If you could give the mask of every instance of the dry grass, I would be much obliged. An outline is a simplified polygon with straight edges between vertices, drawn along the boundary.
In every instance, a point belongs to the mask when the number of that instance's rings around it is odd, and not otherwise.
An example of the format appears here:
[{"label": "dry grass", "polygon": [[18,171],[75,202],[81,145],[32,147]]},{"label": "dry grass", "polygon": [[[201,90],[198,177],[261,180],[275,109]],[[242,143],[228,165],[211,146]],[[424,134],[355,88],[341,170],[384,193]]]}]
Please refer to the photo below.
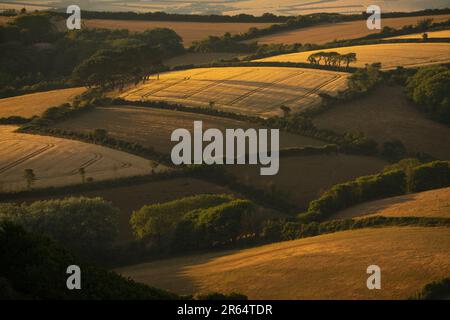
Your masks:
[{"label": "dry grass", "polygon": [[[439,30],[441,31],[436,31],[426,32],[428,36],[428,38],[450,38],[450,30]],[[411,34],[388,38],[386,39],[422,39],[424,33],[423,32],[421,33]]]},{"label": "dry grass", "polygon": [[338,90],[346,89],[347,74],[320,70],[293,68],[263,67],[226,67],[224,68],[203,68],[163,73],[157,81],[154,76],[149,82],[140,85],[123,93],[121,97],[132,101],[147,100],[165,101],[183,104],[187,106],[202,107],[209,107],[209,103],[213,100],[215,108],[232,112],[267,117],[282,114],[281,105],[289,106],[295,112],[318,104],[321,100],[318,93],[336,94]]},{"label": "dry grass", "polygon": [[[170,141],[171,134],[175,129],[182,128],[186,128],[193,133],[193,122],[199,120],[203,121],[203,130],[210,128],[216,128],[222,131],[226,129],[239,128],[255,128],[256,126],[245,122],[224,118],[191,113],[168,110],[164,110],[141,107],[126,106],[122,107],[99,107],[92,111],[75,118],[62,122],[56,125],[59,128],[82,132],[92,132],[97,128],[102,128],[107,130],[110,135],[122,140],[139,143],[148,147],[153,147],[157,152],[170,153],[176,142]],[[289,133],[281,132],[280,137],[280,148],[297,147],[309,145],[318,146],[326,144],[321,141]]]},{"label": "dry grass", "polygon": [[[262,44],[282,43],[289,44],[300,43],[304,44],[306,43],[323,44],[338,40],[350,39],[362,37],[379,32],[379,30],[369,30],[366,24],[366,20],[358,20],[360,21],[343,22],[339,23],[327,24],[289,31],[279,33],[262,37],[252,40]],[[415,17],[387,18],[382,20],[382,27],[386,26],[394,28],[400,28],[406,25],[414,25],[419,21],[428,18],[432,18],[434,22],[442,22],[448,20],[450,15],[439,15],[428,17],[423,16]]]},{"label": "dry grass", "polygon": [[34,116],[38,116],[51,107],[57,106],[66,102],[70,102],[78,95],[82,93],[86,90],[84,87],[79,87],[75,88],[62,89],[28,94],[12,97],[0,99],[0,118],[12,116],[20,116],[28,118]]},{"label": "dry grass", "polygon": [[338,154],[340,155],[321,155],[280,158],[279,173],[274,176],[261,176],[259,170],[259,166],[241,165],[227,166],[227,170],[231,173],[235,175],[240,182],[269,191],[274,188],[278,191],[282,191],[294,203],[305,209],[311,200],[315,199],[332,186],[355,178],[360,176],[377,173],[388,163],[377,158],[361,156]]},{"label": "dry grass", "polygon": [[307,58],[312,54],[321,51],[329,52],[334,51],[343,54],[352,52],[357,54],[358,61],[350,66],[363,67],[367,64],[381,62],[383,69],[392,69],[398,66],[409,67],[413,67],[450,62],[450,43],[393,43],[389,44],[382,44],[355,46],[303,52],[290,54],[280,55],[258,60],[257,61],[297,62],[307,62]]},{"label": "dry grass", "polygon": [[84,19],[83,22],[84,26],[88,28],[124,29],[134,32],[141,32],[148,29],[161,28],[168,28],[173,30],[182,37],[185,46],[189,46],[192,42],[202,40],[211,35],[216,36],[221,36],[227,32],[232,34],[236,34],[245,32],[252,27],[263,28],[269,27],[273,23],[213,23],[191,22],[163,21],[144,21],[122,20]]},{"label": "dry grass", "polygon": [[[136,175],[149,174],[151,170],[149,160],[104,147],[71,140],[43,136],[15,133],[16,126],[0,126],[0,190],[20,190],[26,188],[26,182],[23,176],[25,169],[33,169],[37,179],[33,187],[63,186],[82,182],[78,171],[80,167],[85,168],[86,177],[91,177],[96,181]],[[167,170],[161,164],[155,171]]]},{"label": "dry grass", "polygon": [[432,190],[413,194],[405,195],[364,203],[339,212],[331,217],[330,220],[339,219],[344,219],[358,217],[380,216],[391,217],[437,217],[450,218],[450,188],[444,188],[442,189]]},{"label": "dry grass", "polygon": [[[244,250],[196,255],[125,267],[116,271],[137,281],[184,294],[211,291],[228,292],[235,291],[244,293],[251,299],[405,299],[419,291],[425,284],[448,276],[450,272],[450,233],[448,228],[397,227],[354,230],[268,245]],[[382,290],[368,290],[366,286],[367,275],[366,268],[373,264],[380,266],[382,274],[381,279]]]},{"label": "dry grass", "polygon": [[398,139],[403,142],[407,149],[411,151],[422,151],[441,159],[450,159],[450,145],[447,140],[450,135],[450,128],[444,125],[428,119],[409,102],[400,87],[389,87],[385,86],[376,90],[367,96],[338,106],[320,115],[313,120],[316,127],[330,129],[339,132],[363,132],[369,137],[380,143],[393,139]]}]

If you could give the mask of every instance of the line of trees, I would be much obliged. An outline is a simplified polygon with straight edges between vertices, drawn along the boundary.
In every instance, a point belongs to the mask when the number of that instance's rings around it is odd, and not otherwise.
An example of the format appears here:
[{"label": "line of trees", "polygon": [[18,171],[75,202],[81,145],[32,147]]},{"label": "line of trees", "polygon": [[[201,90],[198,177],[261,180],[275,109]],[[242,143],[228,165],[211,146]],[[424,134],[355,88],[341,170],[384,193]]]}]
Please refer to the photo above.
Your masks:
[{"label": "line of trees", "polygon": [[347,69],[350,64],[357,61],[356,53],[340,54],[337,52],[328,52],[323,51],[311,54],[307,59],[309,63],[313,64],[320,65],[321,61],[323,61],[324,65],[329,66],[336,66],[340,67],[344,63]]}]

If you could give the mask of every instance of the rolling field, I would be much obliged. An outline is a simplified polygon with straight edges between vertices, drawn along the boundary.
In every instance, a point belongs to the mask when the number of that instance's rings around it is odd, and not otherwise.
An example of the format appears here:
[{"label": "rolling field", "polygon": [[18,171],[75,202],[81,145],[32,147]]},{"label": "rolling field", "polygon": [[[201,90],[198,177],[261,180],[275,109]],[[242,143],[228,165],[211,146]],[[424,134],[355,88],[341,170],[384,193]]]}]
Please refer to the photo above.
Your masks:
[{"label": "rolling field", "polygon": [[[151,170],[149,160],[104,147],[71,140],[43,136],[15,133],[16,126],[0,126],[0,190],[17,190],[26,189],[26,182],[24,175],[24,169],[32,169],[37,179],[33,186],[38,187],[59,186],[78,183],[82,181],[78,169],[84,167],[86,178],[92,177],[94,181],[112,179],[120,177],[149,174]],[[155,171],[166,170],[161,164]]]},{"label": "rolling field", "polygon": [[358,217],[380,216],[391,217],[437,217],[450,218],[450,188],[444,188],[417,193],[399,196],[360,204],[339,212],[331,217],[330,220],[339,219],[344,219]]},{"label": "rolling field", "polygon": [[330,129],[337,132],[361,132],[383,144],[386,140],[400,139],[408,150],[425,152],[439,159],[450,159],[450,147],[448,140],[450,133],[450,128],[444,125],[428,119],[410,103],[400,87],[392,87],[384,86],[377,89],[365,97],[339,105],[319,115],[312,120],[318,128]]},{"label": "rolling field", "polygon": [[145,21],[123,20],[86,19],[83,22],[84,26],[91,29],[94,28],[117,29],[127,29],[133,32],[142,32],[148,29],[161,28],[168,28],[173,30],[182,37],[185,46],[190,46],[192,42],[202,40],[210,36],[221,36],[227,32],[234,34],[244,33],[253,27],[260,28],[267,28],[274,23],[214,23],[167,21]]},{"label": "rolling field", "polygon": [[334,185],[340,183],[365,175],[377,173],[386,165],[386,162],[377,158],[361,156],[339,154],[337,155],[324,155],[285,157],[280,158],[279,173],[274,176],[261,176],[259,172],[259,166],[241,165],[227,166],[227,170],[237,178],[242,183],[246,184],[270,191],[273,187],[278,191],[282,191],[290,201],[302,208],[306,208],[309,202],[317,198],[325,191]]},{"label": "rolling field", "polygon": [[[450,274],[450,233],[448,228],[388,227],[380,228],[355,230],[278,243],[247,249],[182,257],[125,267],[116,271],[135,280],[179,293],[208,292],[212,291],[225,292],[237,291],[247,295],[251,299],[406,299],[430,282],[446,277]],[[366,268],[373,264],[380,266],[382,274],[381,279],[382,290],[368,290],[366,286],[367,275]]]},{"label": "rolling field", "polygon": [[[94,110],[69,120],[56,124],[58,128],[87,133],[92,132],[97,128],[101,128],[106,129],[111,136],[125,141],[134,142],[153,148],[159,152],[166,153],[170,153],[173,147],[177,142],[170,141],[171,134],[175,129],[182,128],[188,129],[192,134],[194,121],[203,120],[203,130],[210,128],[216,128],[222,131],[226,129],[239,128],[247,129],[256,127],[256,125],[240,121],[218,117],[170,110],[155,109],[142,107],[129,106],[98,107]],[[306,145],[318,146],[326,144],[321,141],[285,132],[280,132],[280,148],[307,146]]]},{"label": "rolling field", "polygon": [[214,108],[237,113],[267,117],[282,114],[281,106],[285,105],[294,111],[298,111],[320,103],[321,99],[317,94],[324,93],[332,95],[346,88],[346,81],[348,74],[336,72],[296,68],[256,67],[228,67],[224,68],[203,68],[163,73],[158,81],[153,75],[151,80],[121,94],[122,98],[132,101],[148,100],[163,101],[183,104],[187,106],[202,107],[210,107],[210,101],[214,102]]},{"label": "rolling field", "polygon": [[86,90],[84,87],[79,87],[75,88],[61,89],[35,93],[0,99],[0,117],[19,116],[27,118],[40,115],[49,108],[68,102],[70,102],[78,95],[82,93]]},{"label": "rolling field", "polygon": [[192,53],[190,52],[164,60],[163,64],[170,67],[189,65],[193,64],[196,65],[207,64],[216,61],[224,59],[230,59],[242,57],[246,57],[246,54],[238,53],[217,52],[203,53]]},{"label": "rolling field", "polygon": [[[287,44],[302,43],[325,44],[336,40],[340,40],[358,38],[379,32],[379,30],[369,30],[366,24],[366,20],[360,20],[358,21],[343,22],[337,23],[320,25],[301,29],[288,31],[253,39],[250,41],[258,41],[259,44],[264,44],[283,43]],[[382,20],[382,27],[400,28],[406,25],[415,25],[418,21],[429,18],[433,19],[433,22],[442,22],[449,19],[450,15],[437,15],[433,16],[404,17],[400,18],[386,18]]]},{"label": "rolling field", "polygon": [[[427,33],[429,38],[450,38],[450,30],[439,30],[441,31],[437,31],[425,32]],[[388,38],[386,39],[422,39],[422,37],[424,33],[423,32],[421,33],[411,34]]]},{"label": "rolling field", "polygon": [[409,67],[416,67],[435,64],[450,62],[450,43],[391,43],[389,44],[382,44],[355,46],[311,51],[289,54],[275,56],[257,60],[256,61],[296,62],[307,62],[307,59],[311,54],[322,51],[329,52],[337,52],[341,54],[356,53],[358,61],[350,66],[363,67],[367,64],[378,62],[382,62],[382,69],[393,69],[398,66]]}]

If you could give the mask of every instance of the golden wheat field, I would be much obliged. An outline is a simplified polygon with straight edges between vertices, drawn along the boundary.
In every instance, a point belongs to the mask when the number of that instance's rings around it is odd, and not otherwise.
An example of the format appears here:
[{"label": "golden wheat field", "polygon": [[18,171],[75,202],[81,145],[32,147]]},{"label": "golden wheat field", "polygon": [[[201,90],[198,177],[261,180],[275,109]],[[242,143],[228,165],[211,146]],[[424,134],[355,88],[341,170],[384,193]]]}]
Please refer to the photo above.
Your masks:
[{"label": "golden wheat field", "polygon": [[[439,30],[441,31],[436,31],[426,32],[426,33],[428,36],[428,38],[450,38],[450,30]],[[418,33],[414,34],[404,35],[400,36],[387,38],[388,39],[420,39],[422,38],[424,33]]]},{"label": "golden wheat field", "polygon": [[[282,32],[250,40],[252,41],[258,41],[259,44],[283,43],[287,44],[302,43],[325,44],[336,40],[340,40],[358,38],[379,32],[379,30],[369,30],[366,24],[366,20],[360,20],[356,21],[353,21],[321,25]],[[382,20],[382,27],[400,28],[406,25],[414,25],[418,22],[424,19],[433,19],[433,22],[442,22],[448,20],[450,15],[423,16],[394,18],[386,18]]]},{"label": "golden wheat field", "polygon": [[75,88],[61,89],[35,93],[0,99],[0,117],[19,116],[28,118],[34,116],[38,116],[51,107],[57,106],[64,103],[69,103],[78,95],[82,93],[86,90],[84,87],[77,87]]},{"label": "golden wheat field", "polygon": [[[111,136],[123,140],[131,142],[136,142],[145,146],[154,148],[157,152],[169,153],[177,142],[172,142],[170,138],[173,131],[179,128],[187,128],[192,134],[194,121],[203,121],[203,130],[211,128],[215,128],[224,132],[225,129],[242,128],[242,129],[253,128],[258,129],[257,125],[226,118],[169,110],[155,109],[143,107],[129,106],[112,106],[110,107],[98,107],[94,110],[79,116],[75,118],[64,121],[55,125],[58,128],[87,133],[92,132],[97,128],[101,128],[106,129]],[[280,132],[280,148],[300,147],[309,145],[314,146],[320,146],[326,143],[315,139],[285,132]]]},{"label": "golden wheat field", "polygon": [[234,34],[244,33],[245,32],[252,27],[263,28],[269,27],[273,23],[218,23],[196,22],[164,21],[144,21],[122,20],[90,19],[83,20],[83,25],[87,28],[122,29],[126,29],[133,32],[142,32],[149,29],[160,28],[168,28],[174,30],[183,40],[184,45],[188,46],[192,44],[192,42],[202,40],[210,36],[221,36],[227,32]]},{"label": "golden wheat field", "polygon": [[217,61],[236,58],[245,57],[247,54],[237,53],[219,52],[197,53],[189,52],[187,53],[170,58],[163,61],[163,64],[170,67],[190,65],[199,65],[211,63]]},{"label": "golden wheat field", "polygon": [[[404,299],[413,295],[428,283],[448,276],[450,269],[450,233],[448,228],[388,227],[347,231],[262,246],[256,248],[183,257],[125,267],[116,271],[135,280],[179,293],[188,294],[195,292],[240,292],[247,295],[251,299]],[[366,286],[367,275],[366,268],[373,264],[379,265],[382,271],[381,290],[368,290]]]},{"label": "golden wheat field", "polygon": [[275,56],[257,60],[255,61],[264,61],[268,62],[272,61],[281,62],[307,62],[307,58],[312,54],[320,51],[329,52],[337,52],[341,54],[356,53],[358,61],[350,66],[363,67],[368,64],[380,62],[384,70],[393,69],[399,66],[408,67],[416,67],[435,64],[450,62],[450,43],[390,43],[388,44],[381,44],[354,46],[302,52]]},{"label": "golden wheat field", "polygon": [[[38,187],[58,186],[81,183],[82,179],[78,171],[81,167],[85,169],[85,178],[91,178],[95,181],[111,179],[122,177],[149,174],[151,169],[149,160],[101,146],[84,143],[77,141],[44,136],[17,133],[13,131],[18,128],[14,126],[0,126],[0,189],[5,190],[18,190],[25,189],[27,185],[24,175],[24,169],[32,169],[37,179],[33,186]],[[167,170],[161,165],[154,170],[156,171]]]},{"label": "golden wheat field", "polygon": [[450,159],[450,146],[446,137],[450,137],[450,128],[435,121],[426,118],[407,98],[401,87],[391,86],[383,86],[362,98],[341,104],[319,115],[313,119],[314,124],[319,128],[329,129],[340,133],[349,132],[362,132],[369,137],[375,140],[381,145],[388,140],[397,139],[401,141],[409,151],[424,152],[443,160]]},{"label": "golden wheat field", "polygon": [[335,214],[329,219],[344,219],[357,217],[361,217],[365,218],[371,216],[400,217],[437,217],[450,218],[450,188],[438,189],[411,194],[394,197],[365,203],[351,207]]},{"label": "golden wheat field", "polygon": [[274,189],[278,192],[282,192],[284,197],[304,210],[310,201],[316,199],[325,191],[336,184],[352,180],[360,176],[372,174],[380,172],[387,163],[379,158],[362,156],[339,154],[335,155],[318,155],[306,156],[284,157],[280,157],[279,171],[277,175],[271,176],[261,176],[259,170],[259,166],[241,165],[227,166],[227,171],[234,175],[240,182],[269,192]]},{"label": "golden wheat field", "polygon": [[131,101],[150,100],[173,102],[195,107],[211,107],[231,112],[266,117],[282,114],[281,106],[287,106],[293,111],[298,111],[318,104],[321,100],[318,94],[323,93],[334,95],[340,90],[346,89],[348,73],[296,68],[262,67],[226,67],[224,68],[203,68],[169,72],[161,74],[159,80],[154,76],[147,82],[125,92],[119,96]]}]

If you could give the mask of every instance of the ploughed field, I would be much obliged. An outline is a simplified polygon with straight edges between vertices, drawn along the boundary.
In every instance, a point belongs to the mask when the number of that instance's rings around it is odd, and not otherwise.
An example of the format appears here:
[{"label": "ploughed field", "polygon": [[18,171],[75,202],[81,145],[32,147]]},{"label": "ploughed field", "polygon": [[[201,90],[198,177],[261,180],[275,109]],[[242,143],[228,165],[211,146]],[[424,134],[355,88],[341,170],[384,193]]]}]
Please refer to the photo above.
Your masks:
[{"label": "ploughed field", "polygon": [[[62,129],[87,133],[92,132],[97,128],[107,129],[109,135],[124,141],[135,142],[154,149],[159,152],[170,154],[173,146],[179,142],[171,142],[171,133],[178,128],[184,128],[189,130],[192,135],[193,129],[194,121],[203,121],[203,131],[212,128],[217,128],[223,132],[227,129],[241,129],[253,128],[258,129],[257,125],[241,121],[225,118],[186,112],[131,106],[111,106],[107,107],[96,107],[94,110],[76,117],[57,124],[54,126]],[[280,148],[284,148],[308,146],[320,146],[326,144],[322,141],[294,134],[284,132],[280,132]]]},{"label": "ploughed field", "polygon": [[[380,33],[378,29],[370,30],[367,27],[366,20],[359,20],[355,21],[326,24],[304,28],[282,32],[253,39],[250,41],[257,41],[261,44],[283,43],[287,44],[302,43],[325,44],[337,40],[351,39],[363,37],[372,34]],[[433,22],[443,22],[450,19],[449,13],[444,15],[425,16],[392,18],[386,18],[382,19],[382,26],[385,27],[385,26],[398,29],[406,25],[415,25],[420,21],[426,19],[433,19]]]},{"label": "ploughed field", "polygon": [[78,95],[83,93],[87,88],[82,87],[75,87],[77,88],[60,89],[34,93],[11,97],[0,99],[0,118],[4,118],[12,116],[19,116],[27,118],[34,116],[39,116],[50,107],[54,107],[64,103],[69,103]]},{"label": "ploughed field", "polygon": [[329,129],[340,133],[349,132],[362,132],[367,136],[375,140],[381,145],[388,140],[397,139],[403,143],[408,151],[425,152],[439,159],[445,160],[450,159],[450,145],[447,140],[450,135],[450,128],[433,120],[427,119],[423,113],[412,103],[408,99],[401,87],[391,86],[381,86],[368,95],[358,99],[338,105],[314,118],[313,122],[318,128]]},{"label": "ploughed field", "polygon": [[[24,170],[32,169],[36,178],[33,187],[63,186],[82,182],[82,178],[79,172],[80,167],[85,169],[85,179],[91,178],[95,181],[111,179],[122,177],[148,174],[152,171],[149,160],[101,146],[70,140],[52,137],[17,133],[13,132],[17,128],[13,126],[0,126],[0,188],[7,191],[16,190],[22,190],[27,188],[27,182],[24,176]],[[155,168],[155,172],[167,169],[161,165]]]},{"label": "ploughed field", "polygon": [[329,220],[340,219],[344,219],[358,217],[365,218],[371,216],[400,217],[435,217],[450,218],[450,188],[444,188],[440,189],[432,190],[411,194],[405,195],[369,202],[354,206],[339,212],[332,216]]},{"label": "ploughed field", "polygon": [[[347,231],[267,245],[249,249],[193,255],[124,267],[116,271],[135,280],[179,293],[188,294],[195,292],[240,292],[247,295],[251,299],[405,299],[413,295],[429,283],[447,277],[450,271],[450,233],[448,227],[385,227]],[[368,290],[366,284],[367,277],[366,268],[374,263],[382,268],[381,290]]]},{"label": "ploughed field", "polygon": [[215,108],[222,110],[236,113],[266,117],[283,114],[280,107],[286,106],[295,112],[319,104],[321,100],[318,94],[323,93],[334,95],[339,91],[346,88],[348,74],[344,73],[319,70],[296,68],[266,67],[225,67],[223,68],[203,68],[169,72],[161,74],[159,78],[153,76],[147,82],[120,94],[122,98],[132,101],[148,100],[172,102],[194,107]]},{"label": "ploughed field", "polygon": [[341,54],[356,53],[357,61],[350,66],[363,67],[368,64],[380,62],[383,69],[393,69],[399,66],[408,67],[418,67],[428,65],[450,62],[450,43],[388,43],[386,44],[362,45],[327,49],[280,55],[257,60],[255,61],[274,62],[283,62],[306,63],[309,56],[312,54],[323,51],[326,52],[337,52]]}]

